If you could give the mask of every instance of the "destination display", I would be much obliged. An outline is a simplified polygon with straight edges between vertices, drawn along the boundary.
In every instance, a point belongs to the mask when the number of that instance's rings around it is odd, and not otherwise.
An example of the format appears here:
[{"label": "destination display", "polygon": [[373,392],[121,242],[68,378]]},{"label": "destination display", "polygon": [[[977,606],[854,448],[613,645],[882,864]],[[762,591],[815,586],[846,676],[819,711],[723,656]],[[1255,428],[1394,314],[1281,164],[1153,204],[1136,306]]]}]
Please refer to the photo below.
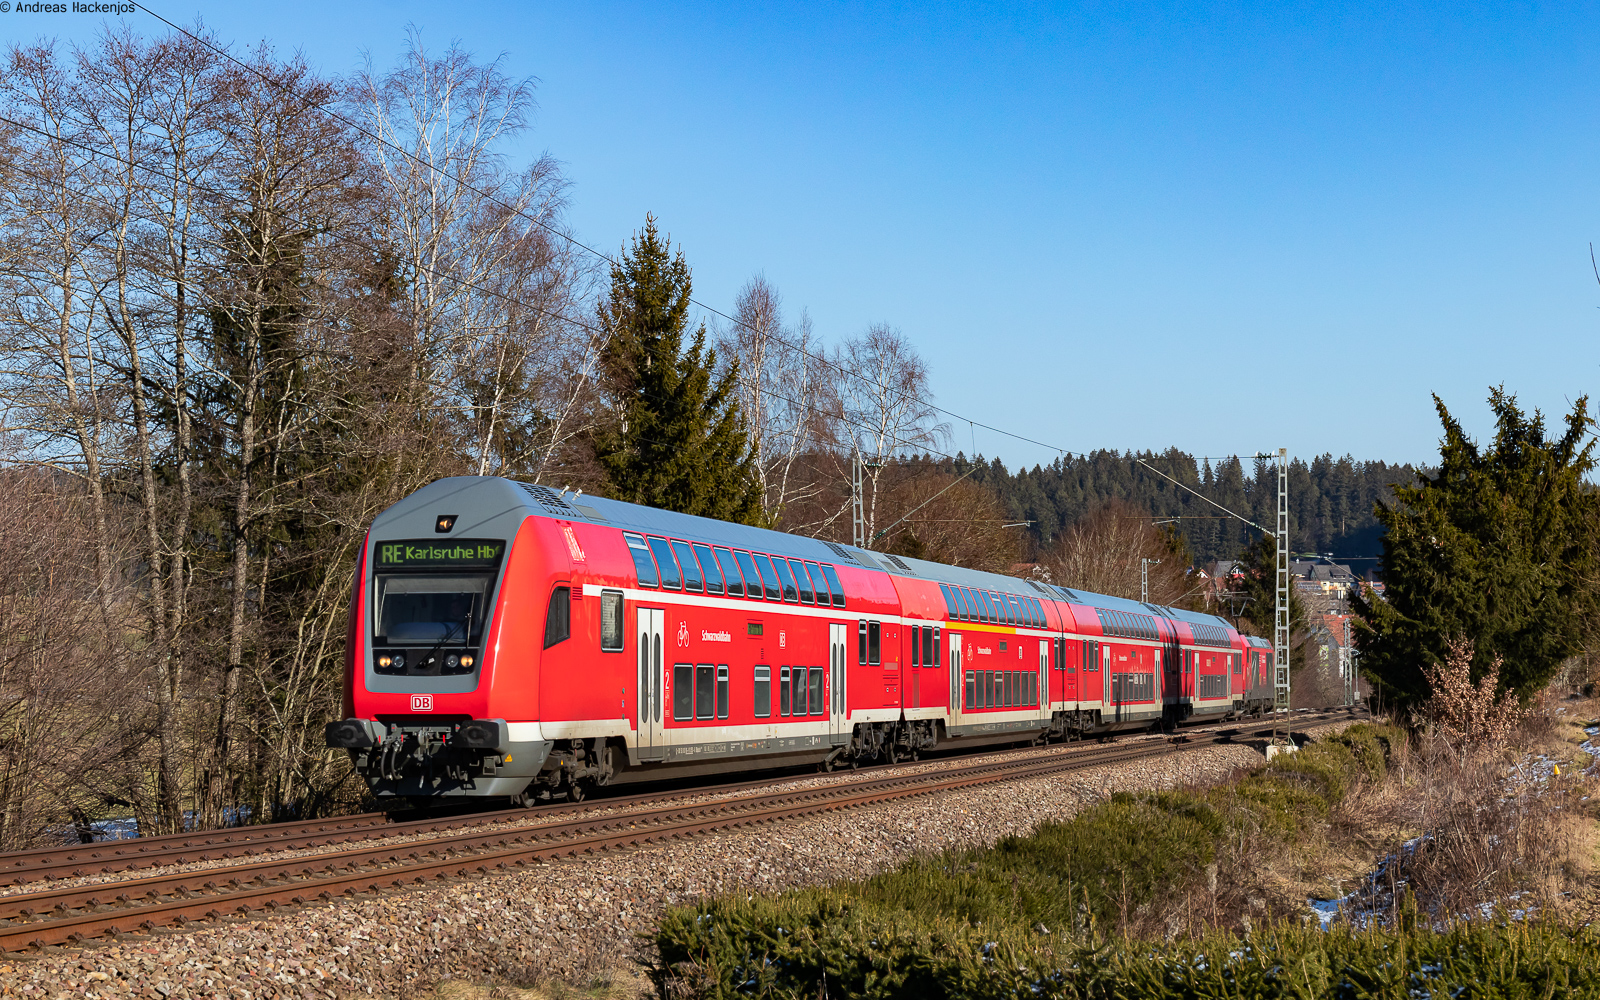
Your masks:
[{"label": "destination display", "polygon": [[375,545],[376,564],[378,570],[442,568],[493,568],[498,566],[507,544],[501,540],[475,539],[458,539],[446,542],[433,540],[381,541]]}]

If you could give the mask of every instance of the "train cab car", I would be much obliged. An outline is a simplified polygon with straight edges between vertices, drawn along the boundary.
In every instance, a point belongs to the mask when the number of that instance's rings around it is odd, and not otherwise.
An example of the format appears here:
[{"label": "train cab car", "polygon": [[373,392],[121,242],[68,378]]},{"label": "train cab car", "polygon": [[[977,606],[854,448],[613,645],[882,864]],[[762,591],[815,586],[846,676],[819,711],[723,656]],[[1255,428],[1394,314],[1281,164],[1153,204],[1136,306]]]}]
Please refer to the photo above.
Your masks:
[{"label": "train cab car", "polygon": [[[398,804],[459,796],[529,802],[562,795],[576,800],[596,785],[803,764],[823,767],[896,760],[931,749],[1074,737],[1158,724],[1237,707],[1224,647],[1243,640],[1218,618],[776,532],[488,477],[459,477],[434,482],[376,517],[359,557],[347,638],[344,717],[327,726],[327,744],[345,749],[377,798]],[[1256,689],[1239,673],[1245,702]]]}]

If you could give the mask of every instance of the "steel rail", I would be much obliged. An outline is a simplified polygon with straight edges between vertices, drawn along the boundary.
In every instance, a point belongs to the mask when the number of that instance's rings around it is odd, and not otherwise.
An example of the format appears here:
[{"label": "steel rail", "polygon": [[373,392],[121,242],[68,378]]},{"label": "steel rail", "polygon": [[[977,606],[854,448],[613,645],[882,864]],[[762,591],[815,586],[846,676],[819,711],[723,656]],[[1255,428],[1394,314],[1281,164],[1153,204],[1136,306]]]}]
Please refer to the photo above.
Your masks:
[{"label": "steel rail", "polygon": [[[875,777],[744,797],[456,835],[377,848],[134,879],[0,897],[0,936],[0,949],[10,951],[86,940],[100,935],[152,929],[281,906],[508,868],[553,858],[642,845],[997,782],[1027,778],[1179,752],[1230,741],[1241,735],[1237,729],[1130,744],[1113,744],[1038,756],[968,763],[959,768]],[[606,809],[607,799],[593,805]]]}]

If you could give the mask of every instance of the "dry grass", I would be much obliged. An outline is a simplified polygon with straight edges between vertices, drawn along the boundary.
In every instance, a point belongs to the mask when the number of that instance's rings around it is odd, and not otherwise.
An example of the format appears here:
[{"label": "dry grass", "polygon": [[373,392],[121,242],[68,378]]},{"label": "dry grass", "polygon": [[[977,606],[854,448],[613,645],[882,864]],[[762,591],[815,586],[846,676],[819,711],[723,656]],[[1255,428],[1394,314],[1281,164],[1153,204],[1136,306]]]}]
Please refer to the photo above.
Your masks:
[{"label": "dry grass", "polygon": [[1582,917],[1595,913],[1597,853],[1600,835],[1595,798],[1600,786],[1591,758],[1579,746],[1588,738],[1582,729],[1600,707],[1594,701],[1540,699],[1530,708],[1502,750],[1491,745],[1475,753],[1437,732],[1424,733],[1403,759],[1395,761],[1387,780],[1348,795],[1330,816],[1312,863],[1330,874],[1333,882],[1312,895],[1330,899],[1354,888],[1345,881],[1352,869],[1380,871],[1360,886],[1362,904],[1379,913],[1390,913],[1408,897],[1436,920],[1451,921],[1534,909],[1558,917]]}]

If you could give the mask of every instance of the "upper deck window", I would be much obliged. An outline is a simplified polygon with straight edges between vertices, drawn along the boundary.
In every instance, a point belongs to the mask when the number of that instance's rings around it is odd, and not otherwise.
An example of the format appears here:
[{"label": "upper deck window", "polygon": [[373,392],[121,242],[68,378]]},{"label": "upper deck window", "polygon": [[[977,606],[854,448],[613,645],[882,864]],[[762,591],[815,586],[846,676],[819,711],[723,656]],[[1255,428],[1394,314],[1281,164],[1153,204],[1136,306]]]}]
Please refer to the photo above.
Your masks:
[{"label": "upper deck window", "polygon": [[762,599],[762,588],[759,574],[750,554],[743,551],[736,551],[734,554],[743,573],[746,591],[746,596],[756,600]]},{"label": "upper deck window", "polygon": [[725,548],[718,547],[715,551],[716,561],[725,579],[728,597],[739,597],[744,595],[744,585],[739,565],[732,552]]},{"label": "upper deck window", "polygon": [[798,602],[798,591],[787,561],[780,557],[773,557],[772,560],[781,584],[782,599],[788,602]]},{"label": "upper deck window", "polygon": [[682,580],[668,540],[652,536],[647,539],[654,556],[661,575],[661,584],[664,588],[675,589],[682,589]]},{"label": "upper deck window", "polygon": [[828,564],[820,564],[820,568],[826,581],[831,601],[834,607],[842,608],[846,606],[844,592],[838,576],[834,567]]},{"label": "upper deck window", "polygon": [[757,568],[764,587],[765,596],[769,600],[780,600],[782,596],[777,577],[772,565],[771,557],[763,554],[753,553]]},{"label": "upper deck window", "polygon": [[814,603],[814,595],[809,574],[805,563],[800,560],[790,560],[790,566],[794,573],[799,590],[800,601],[808,605]]},{"label": "upper deck window", "polygon": [[684,589],[693,592],[702,592],[704,588],[704,580],[692,549],[688,543],[679,541],[672,541],[671,545],[678,558],[678,562],[683,572],[684,584]]},{"label": "upper deck window", "polygon": [[635,565],[639,584],[643,587],[658,587],[657,571],[647,544],[641,535],[625,532],[624,537]]},{"label": "upper deck window", "polygon": [[719,595],[724,592],[723,576],[710,547],[696,543],[693,547],[704,575],[706,593]]},{"label": "upper deck window", "polygon": [[940,583],[939,587],[947,608],[947,614],[952,618],[959,618],[959,613],[957,604],[951,589],[947,584]]}]

